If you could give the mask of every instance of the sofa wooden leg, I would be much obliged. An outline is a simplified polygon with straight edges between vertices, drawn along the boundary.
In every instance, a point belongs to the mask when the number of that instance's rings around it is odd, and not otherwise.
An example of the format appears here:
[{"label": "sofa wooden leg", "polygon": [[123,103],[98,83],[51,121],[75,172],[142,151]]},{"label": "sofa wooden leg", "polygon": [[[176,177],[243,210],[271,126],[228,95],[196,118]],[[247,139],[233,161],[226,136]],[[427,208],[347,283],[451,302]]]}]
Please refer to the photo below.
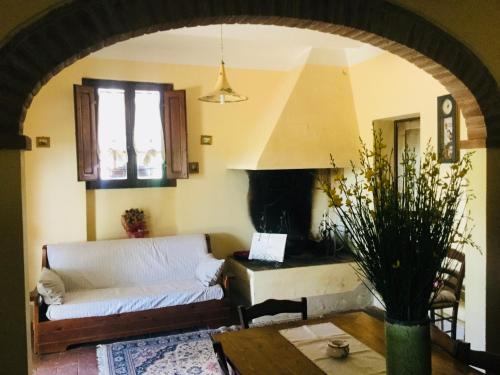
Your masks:
[{"label": "sofa wooden leg", "polygon": [[36,354],[40,354],[40,346],[37,329],[33,328],[32,331],[32,339],[33,353]]}]

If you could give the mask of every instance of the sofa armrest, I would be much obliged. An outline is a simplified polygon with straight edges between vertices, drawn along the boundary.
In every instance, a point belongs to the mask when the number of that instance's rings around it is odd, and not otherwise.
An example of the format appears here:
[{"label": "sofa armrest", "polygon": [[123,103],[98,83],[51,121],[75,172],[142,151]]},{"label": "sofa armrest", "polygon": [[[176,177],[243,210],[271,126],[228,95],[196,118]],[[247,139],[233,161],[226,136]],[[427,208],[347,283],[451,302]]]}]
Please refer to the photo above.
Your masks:
[{"label": "sofa armrest", "polygon": [[33,302],[33,318],[32,322],[34,331],[38,331],[38,326],[40,322],[42,319],[41,317],[42,313],[45,309],[43,298],[38,292],[35,286],[35,289],[30,292],[30,302]]},{"label": "sofa armrest", "polygon": [[40,306],[43,302],[42,296],[38,293],[36,286],[30,293],[29,295],[30,299],[30,302],[34,302],[36,304]]}]

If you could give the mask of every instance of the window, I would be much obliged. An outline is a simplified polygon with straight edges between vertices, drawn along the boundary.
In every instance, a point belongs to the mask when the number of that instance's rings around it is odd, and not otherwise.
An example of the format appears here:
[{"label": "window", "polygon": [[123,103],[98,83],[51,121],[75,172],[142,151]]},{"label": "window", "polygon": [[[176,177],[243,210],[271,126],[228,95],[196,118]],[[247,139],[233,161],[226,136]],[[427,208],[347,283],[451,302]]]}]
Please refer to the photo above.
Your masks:
[{"label": "window", "polygon": [[174,91],[171,84],[159,84],[105,80],[83,79],[83,86],[75,85],[75,110],[78,164],[78,180],[87,182],[87,189],[106,188],[120,188],[162,186],[175,186],[177,178],[187,178],[187,143],[185,97],[185,91]]}]

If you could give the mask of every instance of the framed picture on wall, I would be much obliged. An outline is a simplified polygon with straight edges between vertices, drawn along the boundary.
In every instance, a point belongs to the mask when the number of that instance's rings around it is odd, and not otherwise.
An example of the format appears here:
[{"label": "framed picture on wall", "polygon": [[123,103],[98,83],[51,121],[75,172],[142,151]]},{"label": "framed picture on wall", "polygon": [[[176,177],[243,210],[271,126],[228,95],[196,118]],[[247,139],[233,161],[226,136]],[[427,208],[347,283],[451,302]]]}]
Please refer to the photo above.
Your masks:
[{"label": "framed picture on wall", "polygon": [[457,147],[458,143],[457,141],[458,135],[457,112],[457,106],[455,101],[451,95],[445,95],[437,97],[438,125],[438,161],[441,163],[454,163],[458,161],[459,152]]}]

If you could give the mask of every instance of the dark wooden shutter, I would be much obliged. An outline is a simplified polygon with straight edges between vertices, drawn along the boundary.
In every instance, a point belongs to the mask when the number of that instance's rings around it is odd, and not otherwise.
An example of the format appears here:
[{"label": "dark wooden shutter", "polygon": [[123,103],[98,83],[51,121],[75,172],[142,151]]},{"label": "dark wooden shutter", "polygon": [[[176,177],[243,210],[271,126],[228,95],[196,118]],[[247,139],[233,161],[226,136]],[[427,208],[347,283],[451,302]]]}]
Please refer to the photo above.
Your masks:
[{"label": "dark wooden shutter", "polygon": [[78,181],[94,181],[99,178],[98,171],[97,136],[96,111],[95,91],[93,87],[74,85],[75,115],[77,153]]},{"label": "dark wooden shutter", "polygon": [[187,134],[186,115],[186,107],[185,90],[177,90],[175,91],[164,91],[164,131],[165,143],[166,165],[166,175],[168,179],[177,179],[188,178]]}]

